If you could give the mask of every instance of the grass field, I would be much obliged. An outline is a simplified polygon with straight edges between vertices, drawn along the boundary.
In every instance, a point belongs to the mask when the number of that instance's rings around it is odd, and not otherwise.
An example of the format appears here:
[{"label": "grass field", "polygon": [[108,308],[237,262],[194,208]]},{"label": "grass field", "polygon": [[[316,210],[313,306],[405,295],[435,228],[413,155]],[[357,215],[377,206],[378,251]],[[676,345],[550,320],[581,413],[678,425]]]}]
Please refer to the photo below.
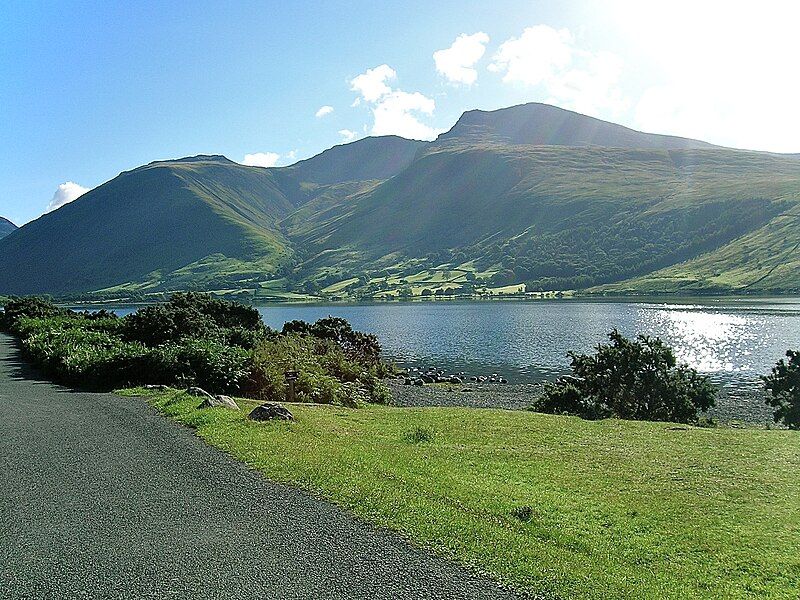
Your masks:
[{"label": "grass field", "polygon": [[[504,581],[549,598],[798,598],[800,587],[800,433],[787,431],[712,429],[612,420],[589,422],[575,418],[493,410],[429,408],[416,409],[375,406],[354,410],[331,406],[292,405],[296,423],[254,423],[244,417],[253,403],[241,401],[242,411],[196,408],[200,401],[179,392],[150,393],[147,400],[161,412],[196,430],[197,435],[275,480],[301,486],[339,504],[371,522],[401,532],[416,543],[498,577]],[[148,395],[144,390],[128,390],[127,395]]]}]

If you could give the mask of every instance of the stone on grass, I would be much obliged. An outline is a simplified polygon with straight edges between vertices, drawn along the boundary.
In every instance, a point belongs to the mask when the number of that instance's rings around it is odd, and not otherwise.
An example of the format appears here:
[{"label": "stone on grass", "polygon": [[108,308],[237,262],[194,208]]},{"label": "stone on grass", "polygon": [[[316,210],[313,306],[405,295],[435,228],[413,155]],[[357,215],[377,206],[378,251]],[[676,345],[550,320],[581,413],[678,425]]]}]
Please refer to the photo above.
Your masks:
[{"label": "stone on grass", "polygon": [[201,398],[205,400],[209,400],[213,401],[214,397],[203,389],[199,387],[194,386],[186,389],[185,392],[190,395]]},{"label": "stone on grass", "polygon": [[169,389],[169,386],[161,384],[153,385],[155,384],[147,384],[141,387],[148,390],[164,391]]},{"label": "stone on grass", "polygon": [[239,408],[235,401],[230,397],[225,395],[217,395],[210,398],[205,398],[198,408],[203,408],[220,407],[229,408],[235,410],[239,410]]},{"label": "stone on grass", "polygon": [[294,420],[292,413],[282,405],[275,403],[264,403],[255,408],[248,416],[249,419],[258,421],[281,420]]}]

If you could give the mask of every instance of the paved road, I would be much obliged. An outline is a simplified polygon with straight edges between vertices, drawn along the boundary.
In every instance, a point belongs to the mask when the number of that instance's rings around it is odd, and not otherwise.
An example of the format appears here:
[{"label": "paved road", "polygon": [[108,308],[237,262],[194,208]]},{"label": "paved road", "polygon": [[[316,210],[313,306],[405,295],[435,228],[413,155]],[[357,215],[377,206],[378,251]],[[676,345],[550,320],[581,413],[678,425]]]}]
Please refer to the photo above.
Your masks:
[{"label": "paved road", "polygon": [[399,537],[364,524],[330,504],[269,481],[200,441],[191,432],[159,416],[142,401],[105,394],[77,392],[42,381],[23,363],[10,338],[0,334],[0,597],[5,598],[436,598],[508,598],[512,596],[498,586],[408,545]]}]

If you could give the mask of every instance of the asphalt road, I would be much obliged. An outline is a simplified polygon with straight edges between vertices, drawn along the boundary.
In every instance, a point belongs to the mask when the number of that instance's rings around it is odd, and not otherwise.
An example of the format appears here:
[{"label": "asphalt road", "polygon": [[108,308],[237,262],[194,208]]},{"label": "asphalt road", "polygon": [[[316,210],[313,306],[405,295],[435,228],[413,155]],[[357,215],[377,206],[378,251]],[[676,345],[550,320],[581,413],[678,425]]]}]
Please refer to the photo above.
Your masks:
[{"label": "asphalt road", "polygon": [[511,593],[485,579],[409,545],[399,537],[363,523],[334,506],[289,487],[273,483],[204,443],[189,431],[158,415],[142,401],[107,394],[78,392],[43,381],[24,364],[11,339],[0,334],[0,597],[5,598],[451,598],[511,598]]}]

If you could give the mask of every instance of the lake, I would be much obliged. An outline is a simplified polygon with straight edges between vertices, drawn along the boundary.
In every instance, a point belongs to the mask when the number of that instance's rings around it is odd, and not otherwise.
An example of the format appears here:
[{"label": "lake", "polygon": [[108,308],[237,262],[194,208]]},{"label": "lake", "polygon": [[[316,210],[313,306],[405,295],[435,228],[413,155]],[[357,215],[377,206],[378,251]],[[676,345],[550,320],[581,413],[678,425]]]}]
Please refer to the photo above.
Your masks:
[{"label": "lake", "polygon": [[679,360],[708,374],[720,383],[737,384],[757,381],[758,376],[767,373],[788,348],[800,348],[800,298],[774,299],[706,299],[699,301],[638,302],[557,300],[539,301],[390,303],[366,305],[297,305],[260,307],[259,311],[268,325],[279,329],[287,320],[300,319],[311,321],[330,315],[344,317],[357,329],[377,334],[387,356],[404,366],[440,366],[447,370],[474,373],[499,373],[516,382],[530,382],[550,379],[568,370],[567,351],[590,352],[614,326],[627,336],[642,334],[660,337],[673,347]]},{"label": "lake", "polygon": [[[258,307],[266,324],[279,330],[286,321],[297,319],[311,321],[330,315],[344,317],[358,330],[374,333],[379,339],[387,356],[403,366],[437,366],[450,371],[484,374],[498,373],[519,384],[550,379],[568,371],[567,351],[590,352],[614,326],[627,336],[642,334],[660,337],[673,347],[679,360],[711,376],[726,387],[755,384],[789,348],[800,348],[800,298],[771,298],[767,299],[720,299],[651,301],[552,300],[548,301],[441,302],[388,303],[360,305],[278,305]],[[117,309],[120,315],[133,309]]]}]

